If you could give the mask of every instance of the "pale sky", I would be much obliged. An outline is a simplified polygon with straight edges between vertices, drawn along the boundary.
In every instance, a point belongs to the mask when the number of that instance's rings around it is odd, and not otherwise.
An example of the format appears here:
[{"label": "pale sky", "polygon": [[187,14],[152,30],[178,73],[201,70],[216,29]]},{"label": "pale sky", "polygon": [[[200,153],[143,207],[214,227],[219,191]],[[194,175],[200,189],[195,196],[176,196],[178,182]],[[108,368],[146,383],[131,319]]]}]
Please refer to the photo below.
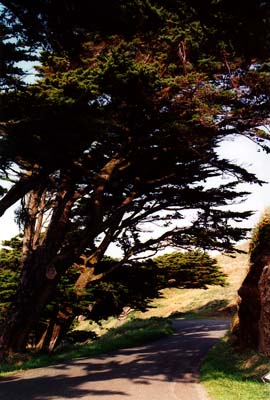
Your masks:
[{"label": "pale sky", "polygon": [[[259,147],[249,140],[244,137],[237,137],[239,138],[228,140],[223,143],[221,152],[222,156],[226,157],[234,161],[241,165],[251,172],[254,172],[261,179],[270,182],[270,153],[269,155],[259,149]],[[257,185],[242,185],[241,189],[252,192],[245,203],[237,206],[238,209],[243,210],[253,210],[256,212],[249,220],[245,222],[245,226],[252,228],[257,222],[261,214],[266,207],[270,205],[270,183],[261,186]],[[7,211],[0,219],[0,241],[11,238],[18,233],[18,229],[14,221],[14,206],[12,209]]]},{"label": "pale sky", "polygon": [[253,216],[251,216],[249,220],[245,222],[245,226],[252,227],[257,223],[260,216],[266,207],[270,206],[270,155],[265,152],[257,145],[245,137],[241,136],[233,139],[233,137],[223,143],[220,152],[224,157],[229,159],[244,167],[250,172],[254,173],[260,179],[267,182],[267,183],[261,186],[256,184],[252,185],[248,184],[239,185],[240,189],[251,193],[245,202],[235,207],[240,210],[253,210],[254,212]]}]

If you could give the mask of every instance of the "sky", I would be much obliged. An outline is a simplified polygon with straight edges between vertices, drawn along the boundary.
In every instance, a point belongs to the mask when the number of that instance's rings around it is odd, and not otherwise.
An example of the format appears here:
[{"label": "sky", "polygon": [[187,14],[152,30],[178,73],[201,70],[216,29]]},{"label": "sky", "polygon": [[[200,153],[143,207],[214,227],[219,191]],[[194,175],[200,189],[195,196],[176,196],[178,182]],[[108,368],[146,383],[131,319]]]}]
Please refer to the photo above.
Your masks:
[{"label": "sky", "polygon": [[267,182],[261,186],[257,184],[252,185],[246,184],[239,185],[240,189],[251,193],[245,202],[236,206],[237,209],[242,211],[247,210],[253,210],[254,214],[245,222],[245,226],[251,228],[256,225],[262,213],[270,204],[270,154],[268,154],[264,151],[256,144],[249,139],[243,136],[235,137],[231,136],[227,140],[223,142],[219,152],[224,157],[229,159],[242,166],[250,172],[255,174],[260,180]]},{"label": "sky", "polygon": [[[269,155],[262,151],[258,146],[244,136],[235,138],[231,137],[224,142],[218,152],[220,155],[229,159],[244,167],[249,171],[256,174],[259,179],[270,182],[270,153]],[[253,210],[254,214],[249,220],[244,223],[245,227],[251,228],[257,223],[260,216],[266,207],[270,206],[270,183],[261,186],[257,185],[239,185],[241,190],[250,191],[251,193],[245,202],[234,207],[239,210]],[[11,238],[18,233],[18,228],[14,221],[14,209],[17,207],[13,207],[9,210],[0,219],[0,241]],[[111,250],[114,256],[117,256],[117,251],[112,246]],[[154,231],[158,228],[154,227]]]}]

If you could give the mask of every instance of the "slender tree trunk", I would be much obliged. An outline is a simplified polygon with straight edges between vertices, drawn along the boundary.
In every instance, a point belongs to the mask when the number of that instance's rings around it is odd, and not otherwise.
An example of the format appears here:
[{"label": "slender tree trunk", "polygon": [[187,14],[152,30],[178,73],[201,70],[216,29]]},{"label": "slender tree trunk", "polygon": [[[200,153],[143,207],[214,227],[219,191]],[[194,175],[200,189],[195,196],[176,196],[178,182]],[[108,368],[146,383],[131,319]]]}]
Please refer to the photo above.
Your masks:
[{"label": "slender tree trunk", "polygon": [[48,351],[50,352],[54,350],[64,337],[70,327],[74,317],[72,307],[65,305],[61,306],[57,305],[54,310],[47,327],[40,340],[36,347],[36,349]]},{"label": "slender tree trunk", "polygon": [[59,304],[58,304],[54,306],[54,307],[49,320],[44,330],[35,347],[36,350],[48,350],[51,337],[52,337],[53,329],[55,323],[57,319],[57,316],[59,312]]}]

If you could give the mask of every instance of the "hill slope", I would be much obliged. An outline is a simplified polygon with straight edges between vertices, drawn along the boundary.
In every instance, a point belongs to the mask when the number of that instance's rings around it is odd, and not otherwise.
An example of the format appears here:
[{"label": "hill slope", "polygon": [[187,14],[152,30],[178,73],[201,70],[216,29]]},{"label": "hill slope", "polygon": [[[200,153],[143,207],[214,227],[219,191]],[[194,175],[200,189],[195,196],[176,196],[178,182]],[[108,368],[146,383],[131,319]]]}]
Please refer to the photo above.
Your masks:
[{"label": "hill slope", "polygon": [[[225,287],[217,286],[209,286],[208,289],[174,289],[176,288],[165,289],[161,291],[161,297],[153,301],[147,312],[141,313],[136,313],[136,316],[142,318],[149,318],[153,316],[164,317],[172,316],[176,315],[187,314],[191,317],[207,317],[224,316],[230,317],[233,313],[235,309],[237,297],[237,291],[246,275],[248,267],[248,254],[236,253],[232,256],[221,254],[215,257],[223,271],[227,276],[227,284]],[[248,244],[247,242],[237,247],[243,251],[248,251]]]}]

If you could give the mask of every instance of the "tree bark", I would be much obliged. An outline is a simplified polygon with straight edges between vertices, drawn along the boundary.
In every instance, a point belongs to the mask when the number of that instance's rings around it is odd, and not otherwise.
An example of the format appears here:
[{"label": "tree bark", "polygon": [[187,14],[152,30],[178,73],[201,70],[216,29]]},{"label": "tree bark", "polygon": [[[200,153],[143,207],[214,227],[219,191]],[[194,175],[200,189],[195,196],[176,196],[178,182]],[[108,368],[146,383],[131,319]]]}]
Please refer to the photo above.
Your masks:
[{"label": "tree bark", "polygon": [[5,326],[0,339],[1,347],[3,351],[12,352],[23,352],[27,344],[29,334],[34,326],[39,320],[43,309],[47,305],[53,294],[59,278],[53,266],[44,262],[46,259],[40,249],[30,256],[25,263],[23,273],[21,277],[21,281],[16,294],[15,299],[8,312]]},{"label": "tree bark", "polygon": [[56,305],[49,322],[36,347],[36,349],[41,350],[52,352],[55,348],[60,343],[62,338],[63,338],[70,327],[74,317],[72,308],[67,305]]}]

